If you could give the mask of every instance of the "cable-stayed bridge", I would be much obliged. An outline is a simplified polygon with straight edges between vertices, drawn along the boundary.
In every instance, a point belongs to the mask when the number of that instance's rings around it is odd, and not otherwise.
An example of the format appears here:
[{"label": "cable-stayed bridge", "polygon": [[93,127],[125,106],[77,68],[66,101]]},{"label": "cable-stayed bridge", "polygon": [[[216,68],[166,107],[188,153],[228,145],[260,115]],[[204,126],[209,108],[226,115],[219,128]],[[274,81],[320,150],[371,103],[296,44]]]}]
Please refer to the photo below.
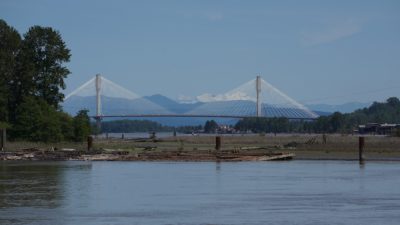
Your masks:
[{"label": "cable-stayed bridge", "polygon": [[[186,105],[186,110],[178,110],[172,107],[169,107],[137,94],[109,80],[98,74],[65,97],[65,104],[73,100],[73,104],[68,105],[70,111],[74,111],[73,107],[77,105],[80,107],[95,109],[96,114],[91,116],[99,122],[104,118],[128,118],[126,117],[139,118],[185,117],[192,118],[232,118],[236,119],[254,117],[283,117],[291,119],[302,119],[311,120],[316,119],[318,115],[285,94],[275,87],[258,76],[234,89],[223,94],[215,95],[202,95],[198,104]],[[75,111],[80,110],[76,107]]]}]

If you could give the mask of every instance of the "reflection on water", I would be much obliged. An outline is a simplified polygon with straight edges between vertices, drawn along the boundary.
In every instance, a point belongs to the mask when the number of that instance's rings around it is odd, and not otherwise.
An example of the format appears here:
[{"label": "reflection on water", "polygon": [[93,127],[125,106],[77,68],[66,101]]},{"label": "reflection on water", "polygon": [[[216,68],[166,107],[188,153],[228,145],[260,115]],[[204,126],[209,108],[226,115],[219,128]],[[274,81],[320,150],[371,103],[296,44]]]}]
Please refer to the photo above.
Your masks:
[{"label": "reflection on water", "polygon": [[28,164],[18,164],[0,164],[0,196],[1,194],[0,203],[1,208],[18,207],[22,206],[27,207],[33,206],[44,207],[58,207],[62,192],[60,189],[60,177],[62,172],[58,165],[38,165],[32,166]]},{"label": "reflection on water", "polygon": [[32,162],[0,162],[0,224],[182,224],[397,224],[400,219],[400,164],[371,162],[360,168],[357,162],[325,161],[293,161],[283,162],[198,163],[150,162]]},{"label": "reflection on water", "polygon": [[83,164],[69,165],[69,163],[55,162],[0,162],[0,224],[24,224],[39,223],[48,212],[54,211],[63,206],[63,201],[66,193],[65,189],[68,182],[64,179],[65,172],[72,170],[89,170],[92,164]]}]

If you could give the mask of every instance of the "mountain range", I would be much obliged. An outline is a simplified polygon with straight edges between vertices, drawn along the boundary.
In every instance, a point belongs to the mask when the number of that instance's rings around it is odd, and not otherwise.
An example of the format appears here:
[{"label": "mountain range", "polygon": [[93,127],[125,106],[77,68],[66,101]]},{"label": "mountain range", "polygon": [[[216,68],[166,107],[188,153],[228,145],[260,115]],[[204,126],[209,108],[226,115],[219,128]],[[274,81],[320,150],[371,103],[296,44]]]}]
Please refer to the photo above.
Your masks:
[{"label": "mountain range", "polygon": [[323,104],[310,104],[305,106],[315,112],[325,112],[330,113],[337,112],[346,113],[350,113],[358,109],[369,107],[372,103],[351,102],[342,104],[337,105]]}]

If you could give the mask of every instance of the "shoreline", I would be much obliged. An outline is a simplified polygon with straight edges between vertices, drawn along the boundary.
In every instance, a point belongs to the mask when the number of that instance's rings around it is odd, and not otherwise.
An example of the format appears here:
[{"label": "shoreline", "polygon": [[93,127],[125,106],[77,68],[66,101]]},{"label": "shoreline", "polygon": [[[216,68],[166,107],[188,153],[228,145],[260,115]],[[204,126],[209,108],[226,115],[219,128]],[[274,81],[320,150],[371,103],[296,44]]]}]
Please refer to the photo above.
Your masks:
[{"label": "shoreline", "polygon": [[[48,143],[22,142],[9,142],[5,152],[0,151],[0,160],[44,160],[51,161],[82,160],[125,161],[249,161],[261,161],[260,157],[266,158],[281,154],[294,154],[292,158],[296,160],[339,160],[358,161],[358,136],[333,134],[326,136],[326,142],[323,141],[322,134],[291,134],[266,135],[242,136],[221,136],[219,150],[216,150],[216,136],[181,136],[175,137],[130,139],[102,138],[94,139],[91,152],[87,150],[87,143]],[[366,136],[365,141],[364,157],[366,161],[400,161],[400,138],[396,137],[374,136]]]}]

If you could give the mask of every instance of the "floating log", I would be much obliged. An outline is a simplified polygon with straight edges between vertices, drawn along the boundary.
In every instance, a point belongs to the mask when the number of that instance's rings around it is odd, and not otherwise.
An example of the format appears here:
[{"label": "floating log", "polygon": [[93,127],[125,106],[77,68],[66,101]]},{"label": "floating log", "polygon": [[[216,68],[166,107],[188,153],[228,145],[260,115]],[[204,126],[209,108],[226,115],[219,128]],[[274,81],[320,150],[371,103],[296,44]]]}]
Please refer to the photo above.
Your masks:
[{"label": "floating log", "polygon": [[277,153],[279,154],[269,155],[265,155],[259,156],[257,155],[253,156],[249,155],[239,156],[230,155],[226,156],[218,156],[219,160],[224,161],[266,161],[285,160],[290,160],[294,158],[296,154],[292,153]]}]

